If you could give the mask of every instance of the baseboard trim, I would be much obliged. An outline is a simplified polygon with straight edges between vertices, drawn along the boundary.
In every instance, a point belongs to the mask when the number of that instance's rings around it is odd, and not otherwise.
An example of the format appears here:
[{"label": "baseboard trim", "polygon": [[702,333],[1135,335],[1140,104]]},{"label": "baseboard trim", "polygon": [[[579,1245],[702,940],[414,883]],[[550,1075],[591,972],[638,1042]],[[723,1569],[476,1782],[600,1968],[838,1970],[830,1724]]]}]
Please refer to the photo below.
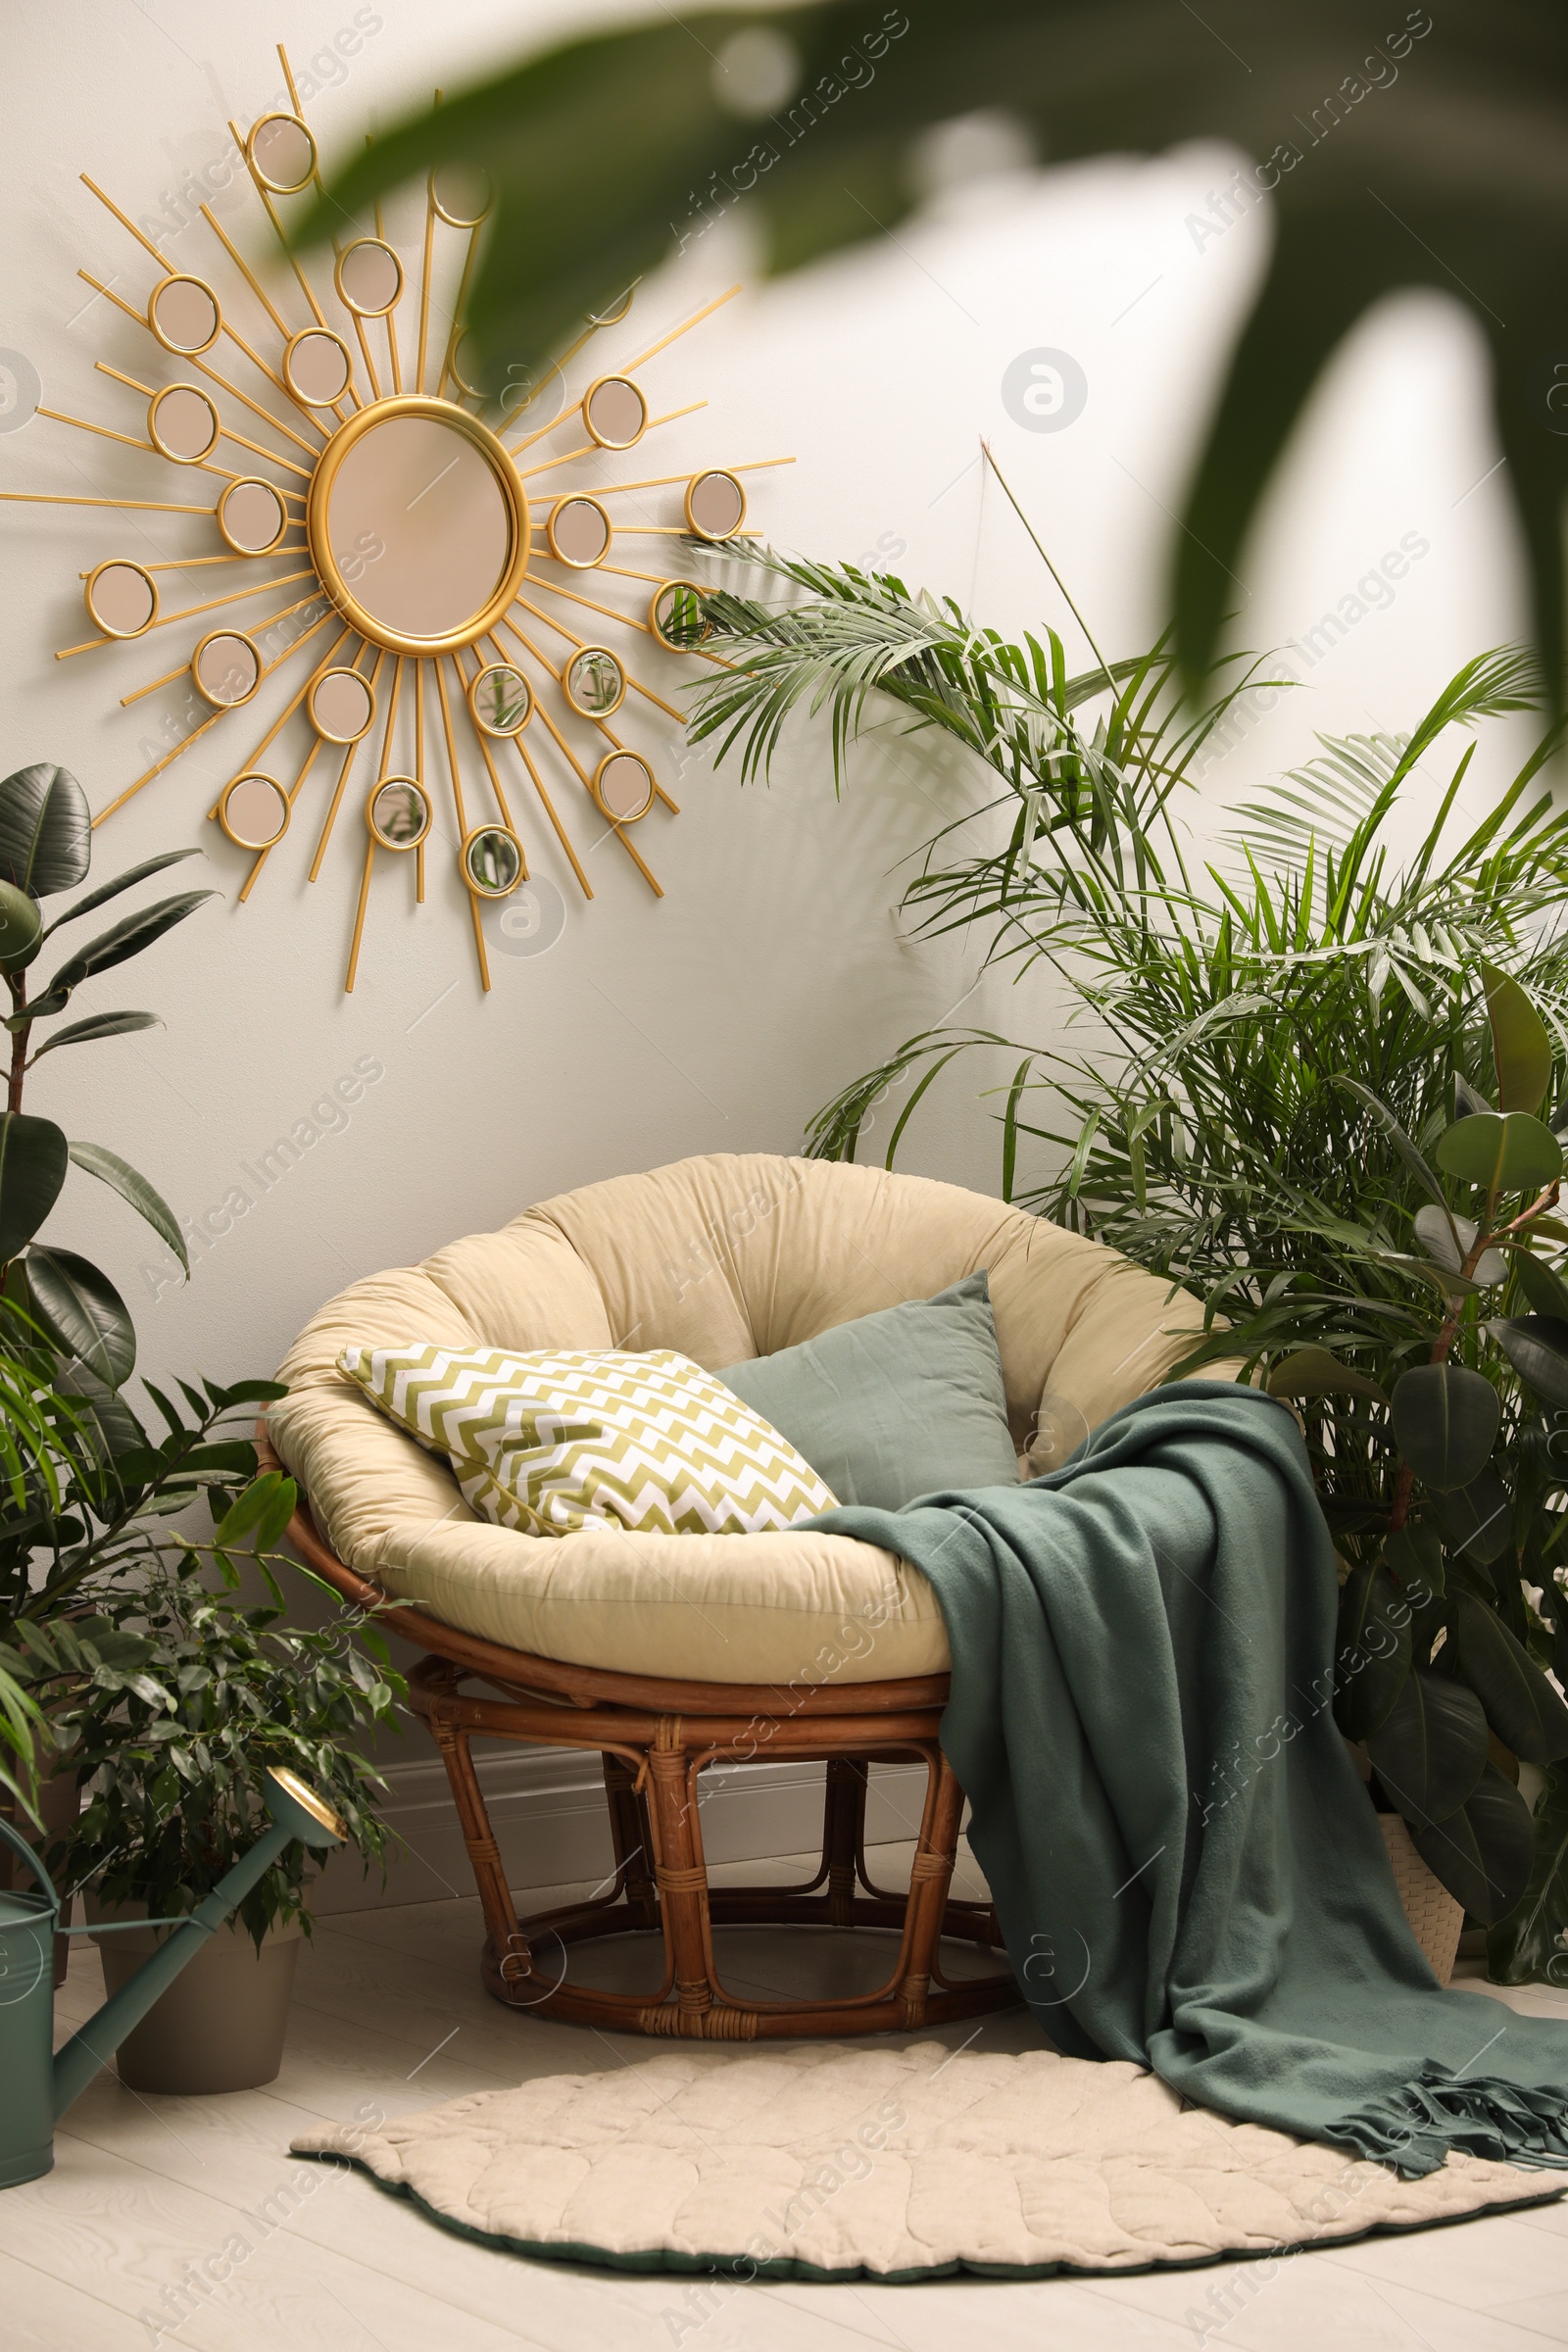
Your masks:
[{"label": "baseboard trim", "polygon": [[[474,1743],[477,1776],[512,1886],[519,1890],[594,1881],[609,1875],[613,1862],[598,1754],[506,1743],[488,1747]],[[384,1888],[378,1873],[365,1876],[356,1855],[340,1855],[327,1863],[313,1892],[313,1909],[326,1915],[472,1894],[473,1881],[442,1762],[433,1755],[382,1767],[388,1788],[378,1810],[404,1842],[389,1864]],[[747,1763],[710,1766],[699,1782],[704,1851],[711,1862],[747,1861],[812,1850],[820,1844],[825,1767],[820,1763]],[[920,1765],[872,1765],[866,1822],[867,1844],[895,1843],[917,1836],[927,1775]]]}]

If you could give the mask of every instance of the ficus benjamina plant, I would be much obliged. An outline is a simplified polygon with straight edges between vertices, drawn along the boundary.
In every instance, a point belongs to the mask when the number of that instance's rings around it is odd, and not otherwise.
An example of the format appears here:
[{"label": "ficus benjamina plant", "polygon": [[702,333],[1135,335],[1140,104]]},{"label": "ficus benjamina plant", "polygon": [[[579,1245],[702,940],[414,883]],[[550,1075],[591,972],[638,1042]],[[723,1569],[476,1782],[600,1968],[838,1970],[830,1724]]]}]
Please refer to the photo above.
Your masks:
[{"label": "ficus benjamina plant", "polygon": [[[853,1160],[890,1096],[898,1106],[881,1152],[891,1167],[937,1074],[979,1051],[996,1067],[1002,1196],[1105,1242],[1203,1302],[1204,1330],[1174,1372],[1224,1366],[1268,1386],[1298,1413],[1343,1577],[1333,1700],[1342,1730],[1369,1756],[1375,1795],[1403,1815],[1426,1861],[1488,1935],[1494,1978],[1568,1980],[1568,1222],[1558,1213],[1568,1117],[1568,818],[1539,779],[1565,735],[1557,721],[1475,821],[1458,805],[1475,741],[1437,789],[1427,774],[1454,731],[1542,707],[1531,659],[1509,650],[1467,662],[1409,733],[1321,740],[1321,754],[1238,808],[1199,860],[1179,804],[1238,686],[1196,710],[1172,692],[1165,648],[1071,674],[1054,631],[1012,644],[895,578],[762,552],[754,558],[767,593],[708,592],[703,620],[730,666],[701,690],[693,731],[760,775],[795,710],[828,716],[837,773],[856,735],[893,720],[962,745],[982,791],[925,845],[902,903],[920,933],[974,941],[999,974],[1048,974],[1053,992],[1036,1040],[949,1028],[911,1036],[824,1105],[808,1132],[809,1153]],[[1424,811],[1409,847],[1390,837],[1412,802]]]}]

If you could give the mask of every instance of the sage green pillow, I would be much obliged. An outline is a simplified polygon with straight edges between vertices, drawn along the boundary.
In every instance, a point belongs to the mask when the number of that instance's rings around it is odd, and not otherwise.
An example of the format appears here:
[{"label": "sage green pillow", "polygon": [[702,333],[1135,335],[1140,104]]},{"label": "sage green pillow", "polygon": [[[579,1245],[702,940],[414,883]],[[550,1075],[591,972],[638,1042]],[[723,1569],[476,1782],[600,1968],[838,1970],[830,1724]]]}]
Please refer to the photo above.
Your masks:
[{"label": "sage green pillow", "polygon": [[925,1300],[913,1300],[832,1328],[810,1341],[721,1370],[716,1379],[781,1433],[843,1502],[897,1509],[919,1495],[947,1490],[1019,1483],[986,1272],[980,1270]]}]

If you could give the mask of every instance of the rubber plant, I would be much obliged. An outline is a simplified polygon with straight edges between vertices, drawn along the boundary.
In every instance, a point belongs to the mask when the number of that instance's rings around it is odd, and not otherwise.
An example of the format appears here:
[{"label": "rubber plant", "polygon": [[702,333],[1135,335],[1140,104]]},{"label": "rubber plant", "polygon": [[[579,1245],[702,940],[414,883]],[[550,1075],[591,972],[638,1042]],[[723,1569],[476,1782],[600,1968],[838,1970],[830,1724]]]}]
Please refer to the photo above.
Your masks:
[{"label": "rubber plant", "polygon": [[8,1298],[24,1308],[51,1343],[110,1391],[120,1388],[135,1363],[135,1333],[125,1302],[104,1273],[83,1257],[36,1239],[59,1197],[72,1164],[112,1187],[155,1229],[188,1273],[187,1251],[176,1218],[148,1180],[101,1143],[69,1141],[61,1126],[23,1108],[26,1075],[50,1053],[160,1025],[155,1014],[137,1009],[101,1012],[66,1023],[33,1042],[39,1022],[55,1023],[84,982],[140,955],[215,894],[189,891],[141,906],[65,956],[39,989],[29,988],[31,969],[55,934],[196,851],[163,852],[91,890],[46,922],[40,902],[76,887],[88,876],[93,829],[86,796],[76,779],[60,766],[34,763],[0,781],[0,963],[12,1004],[5,1024],[11,1043],[7,1104],[0,1116],[0,1273]]}]

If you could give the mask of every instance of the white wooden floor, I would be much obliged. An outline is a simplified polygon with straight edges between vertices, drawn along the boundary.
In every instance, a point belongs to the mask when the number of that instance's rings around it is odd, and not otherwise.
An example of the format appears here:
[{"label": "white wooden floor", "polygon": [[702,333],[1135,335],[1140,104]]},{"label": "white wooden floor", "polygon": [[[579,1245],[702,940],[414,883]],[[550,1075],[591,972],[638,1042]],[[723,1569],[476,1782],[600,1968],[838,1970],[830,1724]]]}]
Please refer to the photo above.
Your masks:
[{"label": "white wooden floor", "polygon": [[[342,1916],[321,1924],[302,1958],[285,2067],[268,2089],[213,2098],[141,2098],[103,2074],[64,2122],[51,2176],[0,2194],[0,2342],[11,2352],[121,2352],[160,2342],[194,2352],[496,2352],[518,2343],[557,2352],[948,2352],[982,2343],[989,2352],[1147,2352],[1204,2341],[1239,2352],[1523,2352],[1568,2341],[1568,2204],[1290,2258],[1265,2284],[1248,2263],[1118,2279],[1015,2283],[957,2280],[901,2287],[758,2284],[730,2295],[696,2327],[682,2279],[596,2274],[523,2261],[454,2239],[361,2178],[292,2165],[287,2143],[297,2132],[350,2119],[367,2098],[390,2115],[534,2075],[612,2066],[663,2046],[506,2013],[479,1988],[477,1904],[458,1895],[443,1902]],[[776,1984],[827,1962],[799,1956],[813,1939],[753,1932],[734,1970]],[[98,1960],[83,1940],[56,2008],[62,2038],[102,1996]],[[1036,2047],[1027,2017],[1012,2013],[982,2022],[986,2048]],[[222,2283],[195,2292],[190,2274],[238,2236],[251,2244]],[[253,2219],[283,2184],[307,2172],[311,2190],[285,2219],[264,2231]],[[1568,2016],[1568,1999],[1532,1988],[1509,1998],[1523,2011]],[[176,2323],[169,2291],[185,2289],[186,2318]],[[967,2024],[942,2037],[956,2044],[976,2031]]]}]

